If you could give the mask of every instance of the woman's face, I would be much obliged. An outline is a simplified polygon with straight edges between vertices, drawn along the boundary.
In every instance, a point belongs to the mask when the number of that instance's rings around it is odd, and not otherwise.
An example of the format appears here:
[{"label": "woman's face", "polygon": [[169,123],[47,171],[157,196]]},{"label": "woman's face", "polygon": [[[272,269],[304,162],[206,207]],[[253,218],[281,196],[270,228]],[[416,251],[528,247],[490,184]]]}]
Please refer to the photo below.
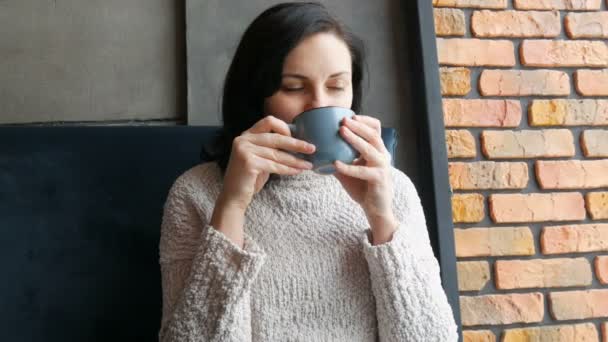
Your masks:
[{"label": "woman's face", "polygon": [[328,106],[351,107],[353,98],[351,57],[348,47],[341,39],[330,33],[318,33],[304,39],[288,54],[284,62],[282,74],[281,86],[273,95],[265,99],[265,114],[277,117],[289,123],[299,114],[309,109]]}]

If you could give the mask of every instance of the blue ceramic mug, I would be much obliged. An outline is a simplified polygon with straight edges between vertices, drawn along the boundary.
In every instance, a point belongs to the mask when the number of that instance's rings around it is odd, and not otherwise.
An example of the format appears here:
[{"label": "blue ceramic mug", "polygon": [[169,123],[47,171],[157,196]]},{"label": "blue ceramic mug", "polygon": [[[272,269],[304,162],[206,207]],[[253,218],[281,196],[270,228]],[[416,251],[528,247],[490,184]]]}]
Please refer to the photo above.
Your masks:
[{"label": "blue ceramic mug", "polygon": [[311,109],[300,114],[295,117],[292,124],[288,124],[291,131],[292,136],[298,139],[306,141],[316,146],[315,152],[311,155],[297,154],[297,156],[312,163],[314,171],[320,174],[332,174],[336,171],[333,164],[337,159],[347,164],[351,164],[360,155],[355,149],[340,136],[339,129],[340,125],[343,118],[356,115],[351,109],[339,107],[330,106]]}]

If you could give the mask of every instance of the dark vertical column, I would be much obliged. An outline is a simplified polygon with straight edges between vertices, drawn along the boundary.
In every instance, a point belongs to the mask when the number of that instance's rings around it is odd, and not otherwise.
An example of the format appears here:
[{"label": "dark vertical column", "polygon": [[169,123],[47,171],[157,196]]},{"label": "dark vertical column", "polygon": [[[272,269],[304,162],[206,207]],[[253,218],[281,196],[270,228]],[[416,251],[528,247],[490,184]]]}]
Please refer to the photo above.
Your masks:
[{"label": "dark vertical column", "polygon": [[419,191],[427,220],[431,242],[441,266],[442,283],[452,307],[455,319],[460,331],[460,340],[462,340],[462,328],[460,318],[460,309],[451,205],[451,191],[448,175],[448,165],[440,88],[439,73],[432,3],[427,0],[405,1],[404,5],[406,24],[406,34],[409,42],[410,64],[413,83],[411,88],[412,104],[418,130],[419,166]]}]

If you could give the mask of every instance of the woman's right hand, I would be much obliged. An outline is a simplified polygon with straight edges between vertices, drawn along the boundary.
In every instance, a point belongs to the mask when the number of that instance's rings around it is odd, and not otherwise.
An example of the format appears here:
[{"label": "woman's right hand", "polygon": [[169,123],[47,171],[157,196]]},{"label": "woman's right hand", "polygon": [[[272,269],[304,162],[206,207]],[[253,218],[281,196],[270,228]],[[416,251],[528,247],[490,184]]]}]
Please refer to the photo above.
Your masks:
[{"label": "woman's right hand", "polygon": [[291,137],[290,129],[284,121],[272,116],[266,116],[234,140],[230,157],[224,177],[224,187],[222,191],[223,199],[246,208],[251,201],[254,194],[258,193],[267,181],[271,173],[286,175],[294,175],[306,170],[312,169],[312,164],[285,151],[309,154],[314,152],[315,146],[302,140]]},{"label": "woman's right hand", "polygon": [[234,139],[230,157],[224,176],[223,187],[216,204],[211,224],[217,229],[225,232],[232,231],[226,235],[233,235],[238,242],[242,242],[242,235],[234,233],[234,227],[228,229],[227,227],[238,225],[242,226],[241,217],[250,203],[254,195],[259,192],[267,181],[271,173],[283,175],[294,175],[306,170],[312,169],[312,164],[287,152],[310,154],[315,151],[315,146],[302,140],[291,137],[289,126],[284,121],[272,116],[267,116]]},{"label": "woman's right hand", "polygon": [[283,121],[272,116],[267,116],[234,139],[224,178],[224,185],[215,205],[211,225],[216,229],[222,232],[238,245],[243,247],[243,223],[246,210],[254,195],[259,192],[267,181],[271,173],[276,173],[282,175],[294,175],[313,168],[311,163],[286,152],[296,152],[308,154],[314,153],[315,146],[305,141],[293,138],[287,124]]}]

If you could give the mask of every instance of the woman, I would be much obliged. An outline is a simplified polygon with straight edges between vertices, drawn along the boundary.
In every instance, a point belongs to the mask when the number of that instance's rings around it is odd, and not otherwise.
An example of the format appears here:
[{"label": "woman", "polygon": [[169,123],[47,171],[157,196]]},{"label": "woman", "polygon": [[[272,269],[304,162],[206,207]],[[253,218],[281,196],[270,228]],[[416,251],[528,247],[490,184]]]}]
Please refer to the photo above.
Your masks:
[{"label": "woman", "polygon": [[352,165],[337,163],[335,176],[322,176],[310,171],[311,164],[287,152],[314,153],[315,146],[291,137],[287,123],[306,109],[327,106],[340,106],[360,110],[364,61],[361,42],[318,3],[293,3],[274,6],[261,14],[244,33],[226,77],[222,106],[224,125],[216,162],[201,164],[187,171],[176,180],[165,203],[160,246],[160,258],[163,286],[163,316],[159,336],[161,341],[377,341],[457,341],[457,328],[439,278],[439,267],[431,249],[423,213],[416,190],[407,176],[390,166],[390,157],[381,140],[379,120],[361,114],[343,122],[340,133],[362,156]]}]

